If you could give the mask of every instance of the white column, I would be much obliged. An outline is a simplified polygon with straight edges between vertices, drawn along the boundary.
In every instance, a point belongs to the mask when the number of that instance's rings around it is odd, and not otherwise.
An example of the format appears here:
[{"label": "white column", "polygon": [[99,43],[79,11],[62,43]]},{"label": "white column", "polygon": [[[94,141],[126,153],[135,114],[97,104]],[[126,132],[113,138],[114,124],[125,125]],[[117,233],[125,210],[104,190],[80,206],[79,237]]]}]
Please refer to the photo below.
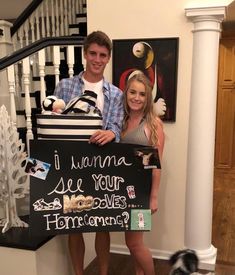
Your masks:
[{"label": "white column", "polygon": [[194,23],[193,36],[193,51],[192,70],[191,93],[190,110],[189,129],[188,152],[186,199],[185,232],[185,247],[196,250],[200,259],[200,264],[202,268],[214,270],[215,265],[217,250],[211,243],[212,227],[213,188],[214,156],[215,133],[216,111],[217,87],[218,58],[220,30],[221,23],[225,14],[225,7],[214,7],[212,8],[186,8],[186,16]]}]

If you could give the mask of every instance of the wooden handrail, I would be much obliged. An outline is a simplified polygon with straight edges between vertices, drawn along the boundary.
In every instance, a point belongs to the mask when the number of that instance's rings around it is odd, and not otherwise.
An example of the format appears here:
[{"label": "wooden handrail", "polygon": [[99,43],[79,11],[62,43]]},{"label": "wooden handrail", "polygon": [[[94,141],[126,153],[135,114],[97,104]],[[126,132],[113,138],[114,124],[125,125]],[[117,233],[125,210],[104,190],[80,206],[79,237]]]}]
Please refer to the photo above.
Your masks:
[{"label": "wooden handrail", "polygon": [[83,47],[82,46],[84,41],[84,37],[80,36],[73,36],[67,37],[69,36],[65,36],[63,37],[50,37],[44,38],[29,45],[21,49],[14,52],[10,55],[0,59],[0,71],[13,64],[36,52],[44,48],[49,46],[60,45],[74,45]]}]

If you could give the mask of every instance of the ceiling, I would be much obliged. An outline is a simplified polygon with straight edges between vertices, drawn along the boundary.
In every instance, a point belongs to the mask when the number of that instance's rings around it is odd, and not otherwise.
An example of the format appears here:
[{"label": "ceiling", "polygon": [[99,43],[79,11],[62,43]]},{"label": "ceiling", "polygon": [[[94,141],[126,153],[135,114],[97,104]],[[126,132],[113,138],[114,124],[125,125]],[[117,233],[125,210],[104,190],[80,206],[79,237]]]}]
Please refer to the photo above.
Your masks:
[{"label": "ceiling", "polygon": [[33,0],[0,0],[0,19],[16,19],[23,11],[32,1]]},{"label": "ceiling", "polygon": [[226,22],[235,21],[235,1],[234,1],[228,6],[227,11],[225,22],[226,20]]},{"label": "ceiling", "polygon": [[[0,0],[0,19],[11,19],[11,20],[15,19],[23,12],[24,8],[28,6],[32,1],[33,0]],[[235,0],[228,6],[225,22],[235,21]]]}]

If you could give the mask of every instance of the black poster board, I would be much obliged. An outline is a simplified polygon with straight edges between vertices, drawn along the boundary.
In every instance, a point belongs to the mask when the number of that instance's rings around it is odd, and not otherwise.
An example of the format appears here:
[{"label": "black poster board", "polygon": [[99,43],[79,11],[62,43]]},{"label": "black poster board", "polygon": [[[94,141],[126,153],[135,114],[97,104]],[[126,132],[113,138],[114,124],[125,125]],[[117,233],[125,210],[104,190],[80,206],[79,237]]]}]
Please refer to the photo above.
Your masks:
[{"label": "black poster board", "polygon": [[[44,234],[49,235],[78,232],[114,231],[137,230],[145,231],[151,229],[151,214],[149,208],[149,196],[151,188],[152,167],[160,167],[158,156],[156,150],[150,147],[146,147],[128,144],[111,143],[101,147],[84,141],[36,140],[30,141],[30,159],[36,161],[39,165],[31,171],[30,184],[30,229],[33,234]],[[154,157],[154,163],[146,163],[146,155],[149,160],[148,155]]]}]

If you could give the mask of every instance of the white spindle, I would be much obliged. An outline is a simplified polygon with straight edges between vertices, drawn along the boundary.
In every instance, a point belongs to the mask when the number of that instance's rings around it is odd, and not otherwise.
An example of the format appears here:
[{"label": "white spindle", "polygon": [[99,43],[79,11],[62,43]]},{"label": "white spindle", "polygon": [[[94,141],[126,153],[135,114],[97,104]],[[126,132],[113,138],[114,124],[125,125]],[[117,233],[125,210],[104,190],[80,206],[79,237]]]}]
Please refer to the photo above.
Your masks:
[{"label": "white spindle", "polygon": [[29,45],[29,24],[28,19],[27,19],[24,24],[24,30],[25,36],[26,46]]},{"label": "white spindle", "polygon": [[13,51],[16,51],[18,49],[17,44],[18,43],[17,38],[17,32],[15,35],[14,34],[12,38],[13,44]]},{"label": "white spindle", "polygon": [[68,66],[69,70],[68,69],[70,79],[72,77],[73,77],[74,72],[73,68],[74,62],[74,46],[70,45],[72,46],[68,46],[67,49],[68,54],[67,57]]},{"label": "white spindle", "polygon": [[68,9],[67,0],[64,0],[64,31],[65,35],[68,35],[68,30],[69,26],[68,25]]},{"label": "white spindle", "polygon": [[81,50],[82,64],[85,69],[86,66],[86,61],[84,57],[84,49],[82,46]]},{"label": "white spindle", "polygon": [[[14,65],[15,69],[14,67],[15,73],[15,88],[16,96],[18,99],[20,98],[20,93],[21,89],[19,80],[19,72],[18,63],[15,63]],[[20,103],[20,106],[19,105],[20,109],[22,107]],[[20,101],[19,99],[18,101],[19,104],[20,102]]]},{"label": "white spindle", "polygon": [[46,96],[45,85],[45,78],[44,80],[45,74],[45,49],[43,49],[38,52],[39,68],[40,84],[40,95],[41,105],[44,100]]},{"label": "white spindle", "polygon": [[[76,21],[76,13],[74,12],[72,13],[73,23],[77,22]],[[77,0],[72,0],[72,9],[70,10],[75,11],[75,1]]]},{"label": "white spindle", "polygon": [[33,139],[32,125],[31,114],[30,92],[30,66],[29,57],[27,57],[23,59],[23,77],[25,96],[25,106],[26,120],[27,134],[26,132],[27,145],[28,151],[29,149],[29,140]]},{"label": "white spindle", "polygon": [[60,35],[63,36],[64,36],[64,13],[63,4],[63,0],[60,0],[60,33],[61,31]]},{"label": "white spindle", "polygon": [[44,13],[43,3],[44,3],[43,1],[41,7],[40,5],[41,9],[41,31],[42,37],[45,37],[45,26]]},{"label": "white spindle", "polygon": [[[51,31],[49,17],[49,5],[48,0],[45,1],[46,17],[46,31],[47,37],[51,37]],[[48,47],[46,49],[46,60],[51,61],[51,49],[52,48]]]},{"label": "white spindle", "polygon": [[47,37],[50,37],[50,29],[49,14],[49,6],[48,1],[45,1],[46,11],[46,29]]},{"label": "white spindle", "polygon": [[68,23],[71,24],[73,23],[72,18],[72,13],[71,10],[72,12],[71,5],[72,7],[71,3],[71,0],[68,0]]},{"label": "white spindle", "polygon": [[29,22],[30,22],[31,34],[32,43],[35,42],[35,28],[34,24],[35,18],[33,13],[30,17]]},{"label": "white spindle", "polygon": [[85,13],[86,11],[86,0],[81,0],[83,4],[82,5],[82,12]]},{"label": "white spindle", "polygon": [[59,15],[59,5],[58,1],[60,0],[55,0],[55,4],[56,16],[56,36],[59,36],[60,32],[60,28]]},{"label": "white spindle", "polygon": [[80,12],[80,5],[81,1],[75,1],[75,14]]},{"label": "white spindle", "polygon": [[20,63],[18,62],[14,64],[15,78],[15,96],[16,108],[19,110],[24,110],[24,106],[22,98],[22,72],[21,67],[22,67]]},{"label": "white spindle", "polygon": [[53,38],[56,34],[55,17],[55,15],[54,11],[55,7],[54,4],[54,0],[51,0],[51,28]]},{"label": "white spindle", "polygon": [[11,118],[15,126],[16,126],[16,112],[15,95],[15,78],[14,65],[10,65],[12,66],[7,67],[7,72],[9,88],[10,98],[10,110]]},{"label": "white spindle", "polygon": [[17,31],[20,43],[20,48],[23,48],[23,30],[21,27],[18,32]]},{"label": "white spindle", "polygon": [[40,38],[40,29],[39,24],[40,26],[39,15],[39,10],[37,9],[35,13],[36,21],[36,40],[39,40]]},{"label": "white spindle", "polygon": [[60,58],[60,47],[58,46],[54,46],[53,49],[53,61],[54,67],[55,81],[55,85],[57,85],[59,81],[59,77],[60,71],[59,72]]}]

